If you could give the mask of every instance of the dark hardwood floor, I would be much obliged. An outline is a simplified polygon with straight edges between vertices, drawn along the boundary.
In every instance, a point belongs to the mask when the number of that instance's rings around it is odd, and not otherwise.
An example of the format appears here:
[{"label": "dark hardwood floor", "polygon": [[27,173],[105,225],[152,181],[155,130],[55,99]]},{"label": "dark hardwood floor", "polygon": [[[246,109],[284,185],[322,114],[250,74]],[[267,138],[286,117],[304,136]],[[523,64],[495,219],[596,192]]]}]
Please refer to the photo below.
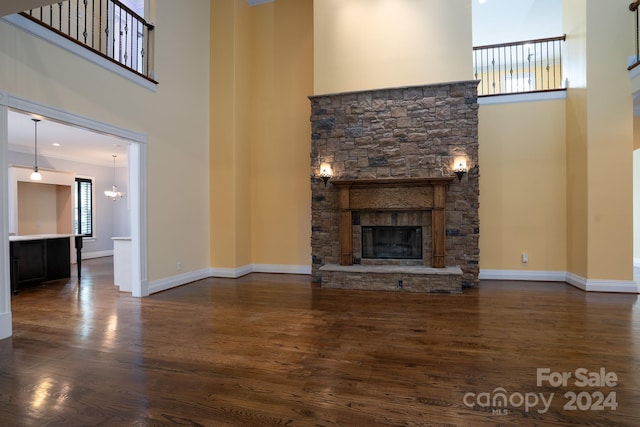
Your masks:
[{"label": "dark hardwood floor", "polygon": [[[119,292],[112,284],[111,258],[101,258],[84,262],[81,285],[73,278],[12,296],[14,336],[0,342],[0,426],[403,426],[452,425],[463,426],[532,425],[549,426],[640,426],[640,311],[636,295],[586,293],[560,283],[482,282],[480,290],[467,290],[463,295],[431,295],[322,289],[310,284],[307,276],[253,274],[237,280],[208,279],[140,299]],[[565,385],[553,383],[564,372],[570,373]],[[539,386],[537,368],[550,370],[544,378]],[[592,382],[583,386],[585,376]]]}]

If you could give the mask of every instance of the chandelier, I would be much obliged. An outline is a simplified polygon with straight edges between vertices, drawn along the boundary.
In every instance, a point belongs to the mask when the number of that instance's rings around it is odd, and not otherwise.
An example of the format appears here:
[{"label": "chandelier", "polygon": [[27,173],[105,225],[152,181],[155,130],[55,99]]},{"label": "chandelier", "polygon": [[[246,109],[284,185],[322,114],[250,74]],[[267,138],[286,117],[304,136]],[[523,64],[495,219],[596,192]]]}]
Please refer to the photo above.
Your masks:
[{"label": "chandelier", "polygon": [[106,197],[111,198],[114,202],[123,197],[124,193],[118,191],[118,189],[116,185],[116,170],[115,163],[117,155],[113,153],[112,158],[113,156],[113,182],[111,190],[105,190],[104,193]]}]

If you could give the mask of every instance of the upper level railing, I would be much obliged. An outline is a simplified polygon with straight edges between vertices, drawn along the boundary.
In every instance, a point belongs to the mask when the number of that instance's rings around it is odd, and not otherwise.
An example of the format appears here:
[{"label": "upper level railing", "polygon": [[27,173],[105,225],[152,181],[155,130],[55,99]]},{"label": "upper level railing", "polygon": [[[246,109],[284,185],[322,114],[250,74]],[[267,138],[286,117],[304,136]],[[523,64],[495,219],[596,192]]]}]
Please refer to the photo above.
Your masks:
[{"label": "upper level railing", "polygon": [[566,36],[557,37],[473,47],[474,77],[480,81],[478,87],[478,96],[484,96],[546,91],[563,90],[562,49]]},{"label": "upper level railing", "polygon": [[21,13],[24,16],[45,27],[109,60],[114,62],[151,81],[155,82],[153,64],[154,38],[153,34],[154,26],[150,24],[125,5],[116,0],[65,0]]},{"label": "upper level railing", "polygon": [[629,10],[635,13],[635,57],[634,62],[629,65],[628,70],[630,70],[640,65],[640,12],[638,9],[640,5],[640,0],[632,2],[629,6]]}]

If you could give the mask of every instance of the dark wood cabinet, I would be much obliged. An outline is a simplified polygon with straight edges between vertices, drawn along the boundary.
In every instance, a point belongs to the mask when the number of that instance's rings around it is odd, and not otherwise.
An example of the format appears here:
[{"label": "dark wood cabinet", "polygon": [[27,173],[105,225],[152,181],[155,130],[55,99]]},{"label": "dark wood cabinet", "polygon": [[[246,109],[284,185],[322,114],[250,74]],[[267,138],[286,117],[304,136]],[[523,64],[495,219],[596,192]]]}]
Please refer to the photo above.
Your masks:
[{"label": "dark wood cabinet", "polygon": [[70,277],[71,273],[70,250],[70,238],[66,237],[42,239],[11,241],[10,246],[11,278],[11,289],[14,294],[25,289],[40,285],[45,282]]}]

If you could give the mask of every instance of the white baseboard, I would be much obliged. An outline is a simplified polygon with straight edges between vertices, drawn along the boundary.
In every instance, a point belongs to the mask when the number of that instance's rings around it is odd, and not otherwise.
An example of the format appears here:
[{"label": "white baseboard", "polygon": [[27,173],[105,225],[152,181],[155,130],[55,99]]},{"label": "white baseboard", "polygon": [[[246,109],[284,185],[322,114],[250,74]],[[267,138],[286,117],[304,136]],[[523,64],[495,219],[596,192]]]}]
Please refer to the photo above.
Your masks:
[{"label": "white baseboard", "polygon": [[257,273],[265,273],[288,274],[292,274],[311,275],[311,267],[302,265],[282,265],[260,264],[252,264],[252,272]]},{"label": "white baseboard", "polygon": [[479,280],[507,280],[530,281],[553,281],[566,282],[566,272],[562,271],[548,271],[526,270],[481,270],[479,274]]},{"label": "white baseboard", "polygon": [[6,312],[4,313],[0,313],[0,340],[10,337],[12,334],[12,317],[11,312]]},{"label": "white baseboard", "polygon": [[626,293],[640,293],[640,290],[637,283],[633,281],[613,280],[602,280],[586,279],[580,276],[578,276],[572,273],[567,273],[567,278],[566,282],[582,290],[590,292],[603,292]]},{"label": "white baseboard", "polygon": [[233,278],[233,279],[241,277],[248,274],[252,273],[251,265],[247,265],[237,268],[210,268],[209,272],[210,277],[223,278]]},{"label": "white baseboard", "polygon": [[479,276],[479,280],[507,280],[530,281],[550,281],[565,282],[573,286],[588,292],[636,293],[640,293],[640,289],[637,283],[633,281],[615,280],[601,280],[587,279],[572,273],[557,271],[540,271],[518,270],[481,270]]},{"label": "white baseboard", "polygon": [[82,259],[84,260],[97,258],[113,256],[113,250],[108,250],[106,251],[85,252],[83,250],[82,255]]},{"label": "white baseboard", "polygon": [[311,275],[311,267],[302,265],[283,265],[261,264],[251,264],[236,268],[210,268],[210,277],[229,278],[238,278],[251,273],[264,273],[287,274],[296,274]]},{"label": "white baseboard", "polygon": [[195,281],[211,277],[222,278],[230,278],[235,279],[251,273],[269,273],[292,274],[311,274],[311,266],[257,264],[252,264],[236,268],[214,268],[204,269],[167,278],[155,281],[149,284],[149,292],[150,294],[177,287]]},{"label": "white baseboard", "polygon": [[203,269],[196,271],[182,274],[151,282],[149,284],[149,294],[155,293],[183,285],[192,282],[210,277],[210,269]]}]

